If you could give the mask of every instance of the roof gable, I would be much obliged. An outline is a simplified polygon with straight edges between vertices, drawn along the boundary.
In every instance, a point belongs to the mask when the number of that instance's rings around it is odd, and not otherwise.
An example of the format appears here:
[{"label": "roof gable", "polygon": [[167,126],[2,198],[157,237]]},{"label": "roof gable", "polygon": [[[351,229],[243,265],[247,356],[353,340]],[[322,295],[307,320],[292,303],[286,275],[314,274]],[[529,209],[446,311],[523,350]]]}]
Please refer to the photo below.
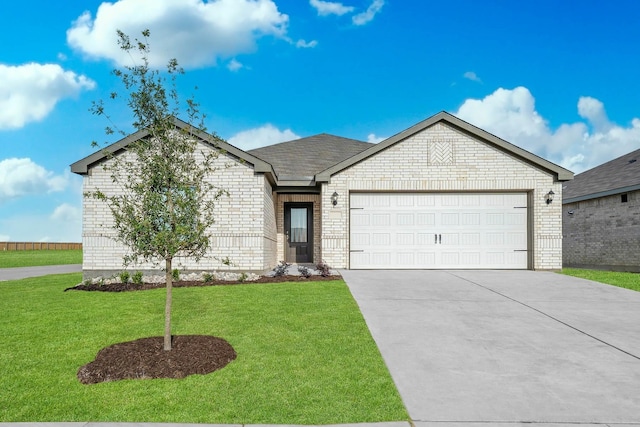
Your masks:
[{"label": "roof gable", "polygon": [[536,167],[547,171],[555,175],[557,180],[563,181],[572,179],[574,174],[570,171],[518,147],[458,118],[443,111],[387,139],[358,154],[335,165],[323,171],[316,176],[316,181],[325,182],[330,180],[331,176],[388,148],[440,122],[444,122],[463,132],[483,141]]},{"label": "roof gable", "polygon": [[[244,151],[237,148],[218,137],[198,129],[179,119],[173,118],[174,125],[178,128],[187,131],[198,138],[204,143],[217,148],[253,166],[256,172],[270,173],[276,179],[274,171],[270,164]],[[148,130],[140,130],[72,164],[71,165],[71,171],[78,174],[83,175],[87,174],[89,169],[107,158],[109,154],[114,154],[125,149],[130,144],[149,135]]]},{"label": "roof gable", "polygon": [[611,195],[640,189],[640,149],[639,149],[588,170],[576,175],[573,181],[565,184],[563,191],[563,203],[568,203]]}]

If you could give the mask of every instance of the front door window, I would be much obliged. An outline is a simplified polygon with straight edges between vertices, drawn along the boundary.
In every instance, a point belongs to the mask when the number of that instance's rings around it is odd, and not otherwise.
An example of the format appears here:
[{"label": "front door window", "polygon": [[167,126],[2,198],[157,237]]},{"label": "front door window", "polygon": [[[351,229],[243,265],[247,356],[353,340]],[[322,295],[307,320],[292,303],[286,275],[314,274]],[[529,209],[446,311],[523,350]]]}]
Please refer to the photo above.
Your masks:
[{"label": "front door window", "polygon": [[307,243],[307,207],[301,208],[291,208],[291,216],[290,241],[293,243]]}]

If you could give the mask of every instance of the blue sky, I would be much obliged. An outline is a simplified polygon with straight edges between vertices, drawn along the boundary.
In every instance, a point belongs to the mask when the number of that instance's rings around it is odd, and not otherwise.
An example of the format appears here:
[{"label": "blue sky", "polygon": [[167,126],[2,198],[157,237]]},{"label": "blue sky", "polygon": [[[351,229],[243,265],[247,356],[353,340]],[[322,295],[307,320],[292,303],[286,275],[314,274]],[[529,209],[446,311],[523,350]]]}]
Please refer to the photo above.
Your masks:
[{"label": "blue sky", "polygon": [[[451,0],[444,2],[397,0],[208,0],[121,0],[117,1],[67,0],[63,1],[4,2],[1,10],[0,54],[0,241],[81,241],[81,178],[71,173],[68,165],[92,153],[91,141],[106,142],[104,118],[93,116],[88,111],[92,100],[104,99],[118,84],[109,71],[125,62],[115,43],[116,28],[136,37],[145,28],[151,29],[152,62],[162,64],[174,56],[187,71],[178,84],[184,99],[193,92],[207,115],[206,127],[240,148],[247,149],[324,132],[375,143],[444,110],[577,173],[640,147],[640,1],[499,1]],[[130,117],[124,106],[113,105],[110,112],[119,128],[130,131]]]}]

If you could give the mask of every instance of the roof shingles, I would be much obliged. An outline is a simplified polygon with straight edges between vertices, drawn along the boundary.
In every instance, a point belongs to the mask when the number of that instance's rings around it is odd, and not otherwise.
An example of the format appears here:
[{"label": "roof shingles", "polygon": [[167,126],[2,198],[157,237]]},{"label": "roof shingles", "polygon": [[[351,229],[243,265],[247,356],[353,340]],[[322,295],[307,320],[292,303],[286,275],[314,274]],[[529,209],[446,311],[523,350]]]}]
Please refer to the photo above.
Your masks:
[{"label": "roof shingles", "polygon": [[618,189],[621,193],[627,189],[640,185],[640,150],[637,150],[579,174],[575,175],[574,180],[566,182],[563,189],[563,200],[566,202],[576,198],[583,199],[593,198],[608,194],[615,194]]},{"label": "roof shingles", "polygon": [[373,144],[323,133],[317,135],[246,151],[250,154],[272,165],[279,179],[289,180],[312,179],[316,174],[333,166],[370,148]]}]

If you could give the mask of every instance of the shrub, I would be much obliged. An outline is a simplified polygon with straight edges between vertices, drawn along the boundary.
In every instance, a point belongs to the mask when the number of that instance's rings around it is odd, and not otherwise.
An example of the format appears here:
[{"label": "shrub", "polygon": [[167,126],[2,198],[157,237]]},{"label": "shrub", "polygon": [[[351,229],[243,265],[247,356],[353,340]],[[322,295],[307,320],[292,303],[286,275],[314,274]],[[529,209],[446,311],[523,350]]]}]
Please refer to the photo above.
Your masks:
[{"label": "shrub", "polygon": [[202,275],[204,283],[208,283],[212,282],[214,277],[213,276],[211,273],[206,273],[206,272]]},{"label": "shrub", "polygon": [[88,278],[86,279],[84,279],[83,283],[85,286],[89,286],[93,283],[92,280],[93,279]]},{"label": "shrub", "polygon": [[172,272],[172,276],[173,280],[177,282],[178,281],[180,280],[180,273],[179,269],[173,269]]},{"label": "shrub", "polygon": [[142,284],[143,280],[143,273],[139,271],[136,271],[132,276],[132,282],[137,285],[138,285]]},{"label": "shrub", "polygon": [[130,274],[129,272],[125,270],[119,273],[119,278],[121,282],[121,283],[125,284],[129,282]]},{"label": "shrub", "polygon": [[274,276],[278,277],[283,276],[286,274],[288,267],[292,264],[287,263],[284,261],[280,261],[280,262],[274,269]]},{"label": "shrub", "polygon": [[240,281],[238,282],[243,282],[247,279],[248,275],[248,274],[244,272],[240,274],[238,280]]},{"label": "shrub", "polygon": [[299,265],[298,268],[299,273],[304,277],[308,279],[309,278],[312,276],[311,271],[305,266]]},{"label": "shrub", "polygon": [[316,268],[321,276],[324,277],[328,277],[330,274],[330,266],[323,261],[320,261],[316,266]]}]

